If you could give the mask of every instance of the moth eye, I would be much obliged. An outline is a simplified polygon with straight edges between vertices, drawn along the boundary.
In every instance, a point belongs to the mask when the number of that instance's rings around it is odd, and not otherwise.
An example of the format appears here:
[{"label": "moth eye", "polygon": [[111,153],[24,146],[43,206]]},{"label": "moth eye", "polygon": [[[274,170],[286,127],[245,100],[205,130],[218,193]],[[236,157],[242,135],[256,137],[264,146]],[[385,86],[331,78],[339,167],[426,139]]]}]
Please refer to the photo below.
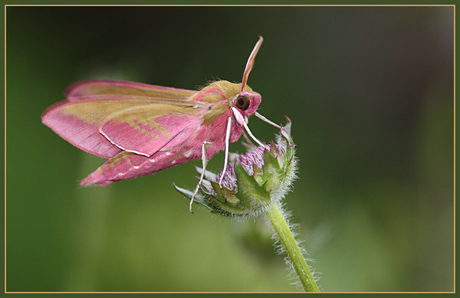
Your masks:
[{"label": "moth eye", "polygon": [[250,104],[250,100],[247,96],[243,95],[239,95],[236,100],[235,103],[236,107],[237,107],[244,111],[248,109]]}]

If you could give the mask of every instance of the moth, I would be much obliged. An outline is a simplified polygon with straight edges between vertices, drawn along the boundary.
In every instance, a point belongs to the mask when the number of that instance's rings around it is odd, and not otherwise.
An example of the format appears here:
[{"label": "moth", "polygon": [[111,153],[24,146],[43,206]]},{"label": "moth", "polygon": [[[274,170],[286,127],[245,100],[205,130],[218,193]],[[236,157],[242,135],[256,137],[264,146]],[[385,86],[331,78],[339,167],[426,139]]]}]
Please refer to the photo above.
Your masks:
[{"label": "moth", "polygon": [[[250,55],[243,73],[242,83],[233,83],[223,80],[216,81],[197,91],[150,85],[125,81],[97,80],[82,81],[70,85],[64,92],[66,99],[51,106],[42,114],[42,122],[71,144],[89,153],[108,159],[103,165],[79,183],[83,186],[94,185],[105,186],[117,181],[151,174],[194,159],[201,159],[205,170],[208,161],[216,152],[225,149],[224,173],[228,162],[229,150],[229,143],[238,141],[244,129],[257,144],[264,146],[251,132],[247,125],[249,116],[254,115],[276,127],[280,127],[261,115],[256,111],[261,102],[261,95],[250,88],[247,84],[248,77],[254,65],[255,57],[264,39],[260,37]],[[204,169],[195,191],[194,198],[204,177]],[[189,204],[192,213],[193,198]]]}]

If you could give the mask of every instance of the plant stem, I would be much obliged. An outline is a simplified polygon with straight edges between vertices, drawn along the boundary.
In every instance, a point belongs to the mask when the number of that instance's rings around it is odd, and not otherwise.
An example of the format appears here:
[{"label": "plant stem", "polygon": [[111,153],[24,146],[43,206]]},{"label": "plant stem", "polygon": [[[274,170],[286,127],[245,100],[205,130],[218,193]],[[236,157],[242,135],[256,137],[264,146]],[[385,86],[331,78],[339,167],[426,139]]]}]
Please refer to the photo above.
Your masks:
[{"label": "plant stem", "polygon": [[266,212],[266,214],[273,226],[279,238],[281,243],[285,249],[301,282],[303,287],[305,291],[310,292],[319,292],[319,289],[309,269],[297,243],[288,226],[278,203],[272,203],[270,207]]}]

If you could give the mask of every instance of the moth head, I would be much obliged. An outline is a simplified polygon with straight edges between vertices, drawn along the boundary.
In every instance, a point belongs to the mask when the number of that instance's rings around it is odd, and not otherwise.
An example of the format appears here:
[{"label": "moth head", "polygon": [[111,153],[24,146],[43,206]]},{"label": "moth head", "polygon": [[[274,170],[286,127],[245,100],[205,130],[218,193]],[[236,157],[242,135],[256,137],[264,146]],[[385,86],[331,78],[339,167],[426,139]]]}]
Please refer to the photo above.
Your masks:
[{"label": "moth head", "polygon": [[235,107],[242,112],[241,113],[248,117],[253,115],[256,111],[261,102],[261,98],[260,94],[243,91],[242,91],[233,98],[232,102],[234,107]]}]

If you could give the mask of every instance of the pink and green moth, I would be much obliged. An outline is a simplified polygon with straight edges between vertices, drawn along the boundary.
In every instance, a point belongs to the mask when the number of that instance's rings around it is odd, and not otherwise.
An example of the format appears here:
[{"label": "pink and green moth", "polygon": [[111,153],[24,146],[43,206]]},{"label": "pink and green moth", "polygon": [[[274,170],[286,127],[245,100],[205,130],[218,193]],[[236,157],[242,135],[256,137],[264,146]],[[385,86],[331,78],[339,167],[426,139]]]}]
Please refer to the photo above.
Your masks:
[{"label": "pink and green moth", "polygon": [[[65,91],[66,99],[51,106],[42,115],[42,121],[60,136],[75,146],[87,152],[108,159],[105,163],[81,182],[81,186],[96,185],[105,186],[117,181],[151,174],[194,159],[202,159],[204,170],[209,159],[218,151],[225,149],[225,159],[224,172],[228,162],[229,144],[239,139],[244,130],[260,145],[264,145],[252,135],[247,125],[248,117],[254,115],[275,126],[280,127],[256,112],[261,102],[261,95],[254,91],[246,84],[249,74],[253,67],[255,57],[263,41],[261,36],[247,61],[241,84],[221,80],[213,82],[199,91],[180,89],[122,81],[98,80],[81,81],[70,85]],[[193,197],[195,196],[203,179],[204,171],[202,175]],[[190,203],[190,211],[193,202],[193,198]]]}]

